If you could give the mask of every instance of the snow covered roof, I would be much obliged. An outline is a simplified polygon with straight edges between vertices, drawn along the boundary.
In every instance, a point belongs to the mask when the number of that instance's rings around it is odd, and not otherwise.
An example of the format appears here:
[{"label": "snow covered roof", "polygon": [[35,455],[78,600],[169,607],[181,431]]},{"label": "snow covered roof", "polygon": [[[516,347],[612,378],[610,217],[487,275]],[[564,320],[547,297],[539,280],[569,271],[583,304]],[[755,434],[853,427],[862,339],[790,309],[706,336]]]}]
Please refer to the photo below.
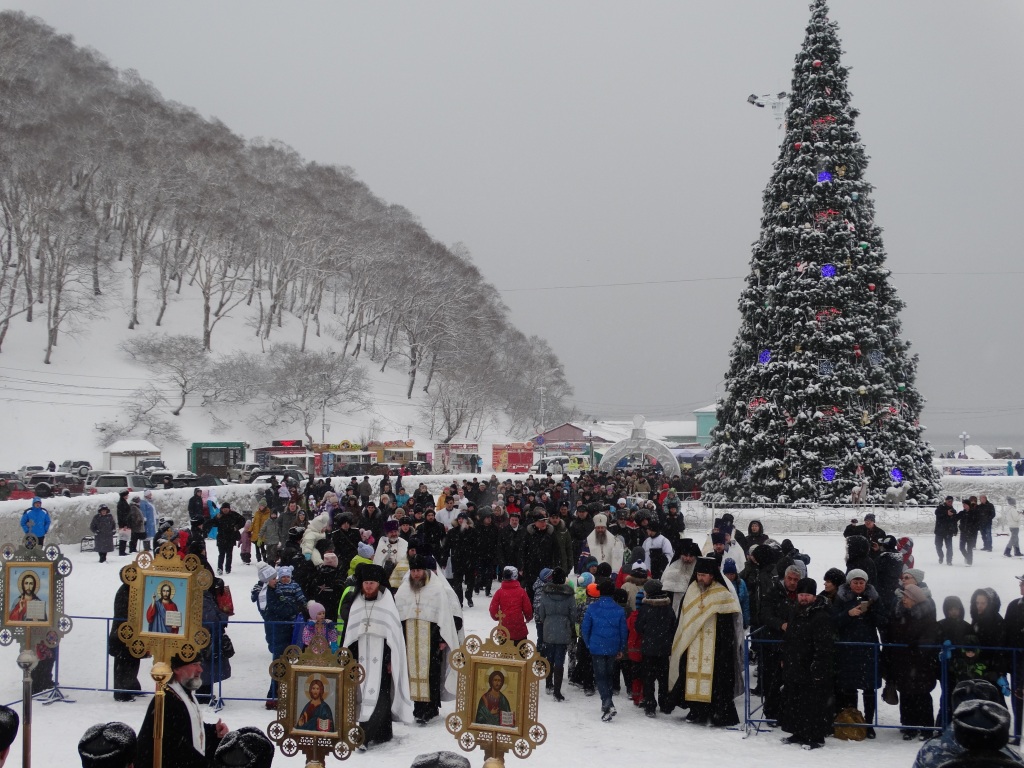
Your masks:
[{"label": "snow covered roof", "polygon": [[140,453],[154,453],[159,454],[162,450],[148,441],[139,439],[126,439],[117,441],[104,449],[104,453],[122,454],[129,455]]},{"label": "snow covered roof", "polygon": [[717,409],[717,404],[713,403],[709,405],[692,411],[695,413],[715,413]]}]

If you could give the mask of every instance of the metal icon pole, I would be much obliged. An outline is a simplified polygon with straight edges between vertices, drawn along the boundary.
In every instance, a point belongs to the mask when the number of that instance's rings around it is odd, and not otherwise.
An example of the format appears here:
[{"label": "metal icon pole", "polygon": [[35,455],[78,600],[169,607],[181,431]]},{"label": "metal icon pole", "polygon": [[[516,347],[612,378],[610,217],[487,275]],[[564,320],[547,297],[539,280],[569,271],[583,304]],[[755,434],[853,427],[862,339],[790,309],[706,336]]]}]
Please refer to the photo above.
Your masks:
[{"label": "metal icon pole", "polygon": [[32,694],[32,687],[31,672],[38,663],[38,657],[31,647],[31,632],[27,631],[29,646],[20,653],[16,662],[23,672],[23,714],[22,719],[23,753],[22,768],[31,768]]},{"label": "metal icon pole", "polygon": [[155,662],[152,667],[151,676],[156,684],[154,703],[154,728],[153,733],[154,745],[153,768],[162,768],[162,746],[164,723],[165,690],[173,675],[171,668],[166,662]]}]

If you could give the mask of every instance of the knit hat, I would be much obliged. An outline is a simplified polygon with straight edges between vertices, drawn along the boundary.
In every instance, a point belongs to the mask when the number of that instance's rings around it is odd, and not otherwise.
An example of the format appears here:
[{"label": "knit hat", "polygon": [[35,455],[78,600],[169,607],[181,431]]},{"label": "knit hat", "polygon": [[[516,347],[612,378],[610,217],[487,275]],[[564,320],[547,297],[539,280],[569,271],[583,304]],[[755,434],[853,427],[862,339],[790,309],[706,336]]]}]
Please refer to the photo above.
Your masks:
[{"label": "knit hat", "polygon": [[577,579],[577,585],[585,588],[589,586],[594,583],[594,576],[590,573],[585,571],[585,572],[579,575]]},{"label": "knit hat", "polygon": [[557,567],[552,571],[551,578],[551,583],[559,585],[566,583],[567,574],[561,567]]},{"label": "knit hat", "polygon": [[136,732],[124,722],[111,722],[90,726],[78,742],[78,750],[83,768],[122,768],[134,762],[137,740]]},{"label": "knit hat", "polygon": [[279,566],[277,569],[277,578],[291,577],[293,575],[294,569],[292,566]]},{"label": "knit hat", "polygon": [[553,569],[545,567],[540,571],[539,576],[540,580],[544,582],[549,582],[553,573]]},{"label": "knit hat", "polygon": [[595,527],[607,527],[608,519],[606,515],[602,514],[598,514],[594,516],[593,521]]},{"label": "knit hat", "polygon": [[953,731],[957,742],[968,750],[998,750],[1005,746],[1008,740],[1011,718],[1006,706],[983,700],[971,700],[961,703],[955,710],[953,716]]},{"label": "knit hat", "polygon": [[357,552],[358,556],[369,559],[373,559],[374,551],[373,547],[365,542],[360,542],[357,546]]},{"label": "knit hat", "polygon": [[615,592],[614,582],[609,579],[602,579],[597,583],[598,591],[600,596],[612,596]]},{"label": "knit hat", "polygon": [[909,585],[902,588],[903,595],[911,600],[912,604],[916,605],[922,603],[927,600],[927,596],[923,589],[916,585]]},{"label": "knit hat", "polygon": [[644,577],[648,576],[647,570],[643,562],[639,561],[631,564],[630,574],[631,576]]},{"label": "knit hat", "polygon": [[855,568],[847,572],[846,577],[846,583],[850,583],[855,579],[861,579],[868,582],[868,574],[864,570]]},{"label": "knit hat", "polygon": [[629,593],[625,589],[619,588],[614,588],[612,593],[613,599],[618,605],[626,606],[629,601]]},{"label": "knit hat", "polygon": [[817,585],[815,580],[811,578],[801,578],[797,585],[796,594],[804,594],[817,595]]},{"label": "knit hat", "polygon": [[594,598],[598,598],[601,594],[599,590],[598,586],[596,582],[587,585],[585,590],[588,597]]},{"label": "knit hat", "polygon": [[657,579],[648,579],[645,583],[643,589],[644,593],[649,597],[655,597],[663,591],[663,585],[661,581]]},{"label": "knit hat", "polygon": [[905,568],[903,572],[905,574],[909,574],[914,580],[918,585],[924,582],[925,574],[923,570],[915,568]]},{"label": "knit hat", "polygon": [[876,521],[876,517],[873,513],[869,513],[864,516],[864,520],[865,522],[870,521],[874,522]]},{"label": "knit hat", "polygon": [[339,564],[338,558],[336,554],[332,552],[328,552],[323,555],[323,559],[324,565],[331,567],[337,568]]},{"label": "knit hat", "polygon": [[518,579],[519,573],[518,569],[514,566],[509,565],[504,567],[502,574],[502,581],[514,581]]},{"label": "knit hat", "polygon": [[277,576],[277,570],[272,566],[268,564],[262,564],[258,570],[258,578],[262,583],[266,583]]},{"label": "knit hat", "polygon": [[602,562],[598,564],[596,576],[599,578],[610,578],[612,573],[612,568],[610,564],[606,562]]},{"label": "knit hat", "polygon": [[724,558],[722,565],[722,574],[736,574],[738,573],[736,564],[734,558]]},{"label": "knit hat", "polygon": [[275,747],[268,737],[258,728],[246,726],[228,733],[216,748],[215,757],[215,765],[227,768],[270,768],[275,754]]},{"label": "knit hat", "polygon": [[309,600],[307,603],[307,611],[310,619],[315,620],[318,615],[326,612],[325,607],[320,603],[314,600]]}]

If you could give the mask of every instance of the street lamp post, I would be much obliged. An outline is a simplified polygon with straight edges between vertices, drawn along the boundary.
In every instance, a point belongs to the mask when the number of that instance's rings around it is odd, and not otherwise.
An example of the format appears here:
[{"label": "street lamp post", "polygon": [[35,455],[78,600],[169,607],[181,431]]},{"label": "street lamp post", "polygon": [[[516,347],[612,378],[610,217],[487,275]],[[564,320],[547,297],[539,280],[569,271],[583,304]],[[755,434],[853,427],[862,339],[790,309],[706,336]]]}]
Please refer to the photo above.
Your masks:
[{"label": "street lamp post", "polygon": [[962,442],[963,448],[963,452],[966,457],[966,443],[969,438],[970,440],[970,435],[964,431],[960,433],[959,438]]}]

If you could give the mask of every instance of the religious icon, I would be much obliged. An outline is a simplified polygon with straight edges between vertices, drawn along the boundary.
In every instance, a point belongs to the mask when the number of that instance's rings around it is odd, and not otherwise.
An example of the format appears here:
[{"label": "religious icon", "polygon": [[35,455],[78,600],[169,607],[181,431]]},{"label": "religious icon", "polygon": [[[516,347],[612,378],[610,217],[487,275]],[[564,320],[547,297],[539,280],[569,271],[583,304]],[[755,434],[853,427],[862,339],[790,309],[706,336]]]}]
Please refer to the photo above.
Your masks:
[{"label": "religious icon", "polygon": [[513,729],[517,727],[517,703],[519,696],[519,670],[480,665],[475,671],[476,690],[481,691],[472,723],[477,724]]},{"label": "religious icon", "polygon": [[7,608],[6,623],[15,625],[36,626],[49,623],[52,615],[52,564],[39,562],[28,565],[8,564],[5,594],[9,596]]},{"label": "religious icon", "polygon": [[294,723],[294,729],[299,730],[333,734],[337,732],[335,722],[334,709],[331,705],[333,693],[337,693],[337,686],[324,674],[296,674],[295,690],[298,696],[297,706],[301,705]]},{"label": "religious icon", "polygon": [[179,634],[182,629],[184,616],[187,612],[187,580],[180,577],[168,577],[157,574],[146,574],[144,595],[145,631],[156,634]]}]

